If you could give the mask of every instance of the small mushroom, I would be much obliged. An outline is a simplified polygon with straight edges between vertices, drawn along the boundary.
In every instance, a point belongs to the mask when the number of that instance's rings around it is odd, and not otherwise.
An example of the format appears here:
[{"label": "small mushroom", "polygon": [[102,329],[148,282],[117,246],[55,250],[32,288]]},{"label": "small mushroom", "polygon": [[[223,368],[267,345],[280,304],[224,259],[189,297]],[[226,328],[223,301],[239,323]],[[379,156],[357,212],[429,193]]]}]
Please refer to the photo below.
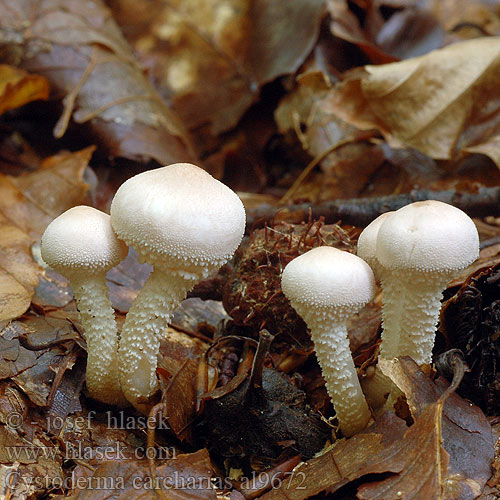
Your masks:
[{"label": "small mushroom", "polygon": [[[383,269],[382,280],[384,303],[384,335],[381,348],[381,356],[390,359],[395,356],[411,356],[419,365],[431,362],[436,329],[441,303],[442,292],[450,279],[473,262],[479,255],[479,241],[477,229],[472,220],[461,210],[442,202],[431,200],[410,204],[396,211],[381,224],[377,236],[376,254],[378,261]],[[387,340],[399,339],[398,344],[384,345]],[[392,318],[390,322],[385,322],[387,317]]]},{"label": "small mushroom", "polygon": [[294,308],[302,317],[309,327],[315,347],[316,355],[326,382],[326,386],[336,412],[340,427],[344,435],[350,436],[364,429],[369,421],[371,415],[361,388],[350,350],[347,334],[346,319],[357,312],[374,296],[375,284],[373,273],[368,264],[358,257],[332,247],[324,247],[315,248],[296,258],[287,265],[282,274],[282,289]]},{"label": "small mushroom", "polygon": [[245,226],[245,212],[242,202],[232,190],[195,165],[179,163],[139,174],[126,181],[118,190],[111,204],[111,222],[118,237],[136,249],[140,261],[152,264],[154,269],[129,311],[121,333],[120,348],[120,379],[125,396],[138,409],[144,411],[147,407],[141,406],[157,389],[156,371],[160,337],[172,313],[193,286],[219,268],[231,258],[242,238]]},{"label": "small mushroom", "polygon": [[68,210],[51,222],[42,236],[41,247],[42,258],[46,263],[70,281],[80,314],[88,351],[86,381],[90,396],[102,402],[121,406],[127,404],[120,387],[118,375],[117,342],[117,328],[105,278],[105,273],[127,256],[127,246],[116,238],[110,223],[110,216],[89,206],[78,206]]},{"label": "small mushroom", "polygon": [[394,212],[390,211],[382,214],[375,219],[368,225],[364,229],[359,236],[357,244],[357,255],[366,262],[372,269],[377,280],[380,281],[380,274],[383,270],[380,266],[376,254],[376,246],[378,233],[381,225]]}]

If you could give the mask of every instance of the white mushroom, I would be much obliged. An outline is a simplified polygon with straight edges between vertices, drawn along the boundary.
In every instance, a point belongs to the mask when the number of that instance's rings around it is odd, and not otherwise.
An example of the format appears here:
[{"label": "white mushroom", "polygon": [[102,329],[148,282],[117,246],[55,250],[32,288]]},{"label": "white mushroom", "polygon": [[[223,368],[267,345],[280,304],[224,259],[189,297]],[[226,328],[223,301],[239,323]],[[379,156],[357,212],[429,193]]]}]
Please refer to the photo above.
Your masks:
[{"label": "white mushroom", "polygon": [[[368,263],[372,269],[378,282],[385,282],[385,287],[390,286],[391,279],[387,285],[387,278],[392,270],[384,269],[378,261],[376,253],[377,239],[380,226],[395,212],[392,211],[382,214],[370,223],[361,233],[358,239],[357,246],[357,255]],[[378,408],[383,407],[389,394],[394,388],[390,379],[381,373],[380,368],[377,367],[372,370],[367,370],[366,376],[361,383],[363,390],[369,403],[372,408]],[[393,309],[383,308],[382,323],[384,327],[381,335],[382,339],[380,346],[380,357],[391,358],[396,355],[397,346],[399,345],[399,337],[391,339],[390,334],[394,335],[399,333],[398,329],[391,326],[391,322],[398,321],[398,316]]]},{"label": "white mushroom", "polygon": [[126,398],[140,410],[141,405],[157,388],[156,370],[160,336],[174,310],[194,285],[220,267],[231,258],[242,238],[245,226],[245,212],[242,202],[232,190],[195,165],[180,163],[142,173],[128,180],[118,189],[111,206],[111,221],[116,234],[128,244],[136,249],[140,260],[155,266],[148,280],[131,307],[122,330],[120,345],[120,379]]},{"label": "white mushroom", "polygon": [[[448,204],[432,200],[410,204],[398,210],[385,220],[379,228],[376,251],[377,259],[383,268],[382,281],[384,301],[384,318],[391,317],[391,322],[384,322],[384,334],[381,352],[382,357],[390,359],[395,356],[411,356],[418,364],[431,363],[432,351],[441,303],[442,292],[450,279],[473,262],[479,255],[479,240],[477,230],[472,220],[462,211]],[[386,339],[399,339],[399,345],[384,345]]]},{"label": "white mushroom", "polygon": [[283,271],[282,280],[282,289],[294,308],[308,325],[314,342],[317,358],[322,370],[328,392],[335,408],[340,427],[345,436],[349,436],[364,429],[371,416],[361,388],[350,350],[347,336],[346,319],[357,312],[374,296],[375,282],[372,270],[362,259],[349,253],[330,247],[318,247],[292,260]]},{"label": "white mushroom", "polygon": [[118,375],[117,344],[117,328],[105,278],[105,273],[126,257],[128,249],[123,242],[117,239],[111,227],[109,215],[87,206],[78,206],[68,210],[51,222],[42,236],[41,249],[42,257],[46,263],[69,280],[79,310],[88,350],[86,381],[89,393],[93,398],[110,404],[123,405],[127,403],[121,391]]},{"label": "white mushroom", "polygon": [[380,268],[376,254],[376,245],[379,229],[383,222],[395,212],[391,211],[382,214],[375,219],[360,233],[357,244],[357,255],[365,261],[372,269],[377,280],[380,280],[380,272],[384,270]]},{"label": "white mushroom", "polygon": [[[397,281],[391,278],[392,269],[381,266],[377,257],[377,240],[379,231],[382,224],[395,212],[391,211],[383,214],[378,217],[373,221],[363,230],[358,239],[357,250],[357,255],[368,263],[372,269],[377,280],[381,282],[384,292],[384,304],[386,295],[392,296],[398,293],[390,289],[394,284],[398,285]],[[380,346],[380,357],[391,359],[397,355],[397,350],[399,343],[399,333],[398,324],[400,315],[397,309],[397,302],[390,308],[383,307],[382,318],[383,330],[381,335],[382,339]]]}]

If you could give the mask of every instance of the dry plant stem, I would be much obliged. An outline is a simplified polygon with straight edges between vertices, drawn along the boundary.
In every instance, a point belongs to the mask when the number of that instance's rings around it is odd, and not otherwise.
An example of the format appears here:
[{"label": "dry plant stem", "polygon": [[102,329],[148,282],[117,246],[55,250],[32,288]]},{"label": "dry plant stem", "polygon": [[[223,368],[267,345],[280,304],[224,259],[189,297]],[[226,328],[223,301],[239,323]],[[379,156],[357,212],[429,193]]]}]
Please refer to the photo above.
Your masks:
[{"label": "dry plant stem", "polygon": [[120,406],[124,406],[128,404],[121,391],[118,374],[118,359],[117,354],[118,342],[116,322],[105,279],[105,274],[99,275],[86,275],[79,279],[74,277],[70,280],[73,292],[80,314],[81,321],[85,334],[88,351],[86,382],[91,397],[100,401]]},{"label": "dry plant stem", "polygon": [[152,272],[140,293],[136,298],[128,313],[122,330],[119,349],[120,363],[120,380],[124,394],[128,401],[141,411],[145,408],[138,402],[139,398],[152,395],[157,388],[156,368],[161,336],[170,319],[173,312],[197,281],[189,277],[184,277],[172,272],[163,272],[156,267]]},{"label": "dry plant stem", "polygon": [[359,382],[349,346],[345,322],[334,323],[326,322],[325,326],[316,323],[315,328],[311,331],[317,358],[325,378],[327,390],[330,396],[342,431],[345,436],[350,436],[364,429],[370,419],[371,415]]}]

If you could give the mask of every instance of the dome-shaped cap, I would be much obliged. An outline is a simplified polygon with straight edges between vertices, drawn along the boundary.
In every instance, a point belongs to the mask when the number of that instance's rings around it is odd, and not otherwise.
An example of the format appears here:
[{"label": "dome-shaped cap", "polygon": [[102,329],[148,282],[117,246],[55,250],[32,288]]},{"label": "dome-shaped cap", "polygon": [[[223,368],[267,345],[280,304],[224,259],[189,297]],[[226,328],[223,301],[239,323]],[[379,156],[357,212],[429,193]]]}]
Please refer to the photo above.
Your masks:
[{"label": "dome-shaped cap", "polygon": [[373,272],[366,262],[353,254],[331,247],[323,246],[311,250],[291,261],[285,268],[282,275],[282,290],[291,302],[303,304],[315,309],[326,309],[334,306],[358,308],[370,301],[375,291],[375,282]]},{"label": "dome-shaped cap", "polygon": [[46,229],[42,237],[41,246],[41,252],[43,260],[54,269],[63,273],[83,271],[92,273],[110,269],[115,266],[126,257],[128,249],[126,245],[115,236],[110,221],[110,216],[94,208],[87,206],[77,206],[66,211],[51,222]]},{"label": "dome-shaped cap", "polygon": [[423,271],[449,271],[462,269],[468,266],[479,256],[479,240],[476,226],[469,216],[459,209],[443,202],[430,200],[410,204],[398,210],[385,220],[379,229],[377,241],[377,257],[380,263],[385,267],[393,269],[413,269]]},{"label": "dome-shaped cap", "polygon": [[357,255],[364,260],[370,265],[377,260],[376,253],[376,245],[378,234],[380,227],[385,220],[395,212],[391,211],[382,214],[372,221],[361,233],[358,239],[357,246]]},{"label": "dome-shaped cap", "polygon": [[232,190],[195,165],[184,163],[178,163],[157,169],[144,172],[129,179],[118,189],[111,206],[111,219],[113,227],[118,236],[136,249],[142,255],[151,254],[157,258],[169,258],[217,264],[225,261],[232,256],[243,236],[245,225],[245,212],[241,200]]}]

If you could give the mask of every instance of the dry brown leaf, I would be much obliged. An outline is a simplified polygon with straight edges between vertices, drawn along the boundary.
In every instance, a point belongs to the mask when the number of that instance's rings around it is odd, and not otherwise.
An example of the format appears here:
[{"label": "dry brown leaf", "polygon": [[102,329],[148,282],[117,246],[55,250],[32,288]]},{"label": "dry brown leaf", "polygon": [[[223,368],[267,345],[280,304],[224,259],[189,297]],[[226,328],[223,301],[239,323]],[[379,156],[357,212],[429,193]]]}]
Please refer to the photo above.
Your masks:
[{"label": "dry brown leaf", "polygon": [[473,152],[486,154],[500,167],[500,106],[497,98],[500,81],[500,37],[487,37],[457,43],[423,56],[396,63],[377,66],[367,66],[350,74],[344,82],[333,88],[322,103],[327,111],[332,112],[352,124],[362,129],[378,128],[393,147],[411,146],[436,159],[451,159],[464,152]]},{"label": "dry brown leaf", "polygon": [[388,472],[397,473],[403,470],[404,464],[404,458],[396,453],[392,464],[383,463],[384,449],[390,448],[402,436],[406,429],[404,422],[393,415],[387,413],[373,432],[355,435],[349,440],[343,439],[336,442],[334,447],[322,455],[312,459],[294,469],[280,488],[276,488],[261,497],[261,500],[304,500],[325,491],[332,493],[349,483],[367,474]]},{"label": "dry brown leaf", "polygon": [[154,159],[165,164],[192,158],[185,148],[189,140],[177,118],[151,86],[136,63],[126,41],[121,34],[109,11],[100,0],[93,0],[84,4],[77,0],[25,0],[13,3],[9,0],[1,0],[0,5],[0,42],[3,46],[3,55],[25,69],[35,68],[37,73],[43,74],[63,99],[64,110],[54,130],[55,137],[60,137],[64,134],[71,118],[78,123],[88,123],[113,155],[137,159]]},{"label": "dry brown leaf", "polygon": [[323,12],[323,2],[312,0],[297,0],[293,2],[284,2],[280,0],[210,0],[202,2],[198,0],[170,0],[166,2],[157,2],[151,10],[157,9],[154,17],[136,2],[128,0],[113,0],[111,4],[119,23],[126,29],[132,19],[139,19],[139,26],[129,30],[130,38],[140,57],[150,68],[154,79],[163,95],[172,97],[173,106],[190,129],[207,123],[215,135],[234,126],[245,111],[257,98],[261,86],[281,75],[295,72],[312,48],[318,35],[320,22]]},{"label": "dry brown leaf", "polygon": [[158,367],[171,376],[166,380],[162,379],[162,400],[165,409],[164,413],[168,416],[168,425],[177,437],[182,441],[187,440],[188,442],[192,439],[193,425],[196,415],[196,407],[198,366],[202,356],[208,347],[206,343],[170,328],[168,328],[160,344],[160,352]]},{"label": "dry brown leaf", "polygon": [[[500,16],[498,11],[496,2],[491,2],[487,0],[428,0],[425,2],[427,7],[440,21],[445,29],[449,32],[453,32],[465,38],[477,37],[481,32],[493,35],[500,35]],[[387,2],[382,0],[382,4]]]},{"label": "dry brown leaf", "polygon": [[416,457],[411,457],[410,451],[405,474],[414,478],[413,482],[404,477],[391,477],[373,486],[367,485],[360,489],[363,493],[360,498],[364,500],[392,498],[400,491],[404,493],[401,498],[411,498],[417,490],[421,498],[451,499],[472,500],[478,496],[491,475],[491,465],[494,455],[494,442],[490,425],[480,408],[470,403],[454,393],[444,397],[448,384],[442,377],[433,382],[419,368],[413,360],[406,357],[389,362],[379,360],[382,371],[405,393],[412,415],[417,420],[407,433],[407,437],[414,437],[414,447],[418,450]]},{"label": "dry brown leaf", "polygon": [[44,100],[48,98],[49,94],[49,85],[47,79],[41,76],[29,74],[27,72],[9,65],[1,64],[0,67],[0,114],[8,110],[17,108],[29,102],[40,99]]},{"label": "dry brown leaf", "polygon": [[40,169],[32,173],[15,177],[0,175],[0,320],[8,320],[17,317],[28,309],[34,290],[37,285],[41,270],[33,258],[31,246],[40,238],[46,226],[59,214],[82,201],[88,187],[83,181],[83,175],[94,148],[87,148],[77,153],[62,153],[45,160]]}]

